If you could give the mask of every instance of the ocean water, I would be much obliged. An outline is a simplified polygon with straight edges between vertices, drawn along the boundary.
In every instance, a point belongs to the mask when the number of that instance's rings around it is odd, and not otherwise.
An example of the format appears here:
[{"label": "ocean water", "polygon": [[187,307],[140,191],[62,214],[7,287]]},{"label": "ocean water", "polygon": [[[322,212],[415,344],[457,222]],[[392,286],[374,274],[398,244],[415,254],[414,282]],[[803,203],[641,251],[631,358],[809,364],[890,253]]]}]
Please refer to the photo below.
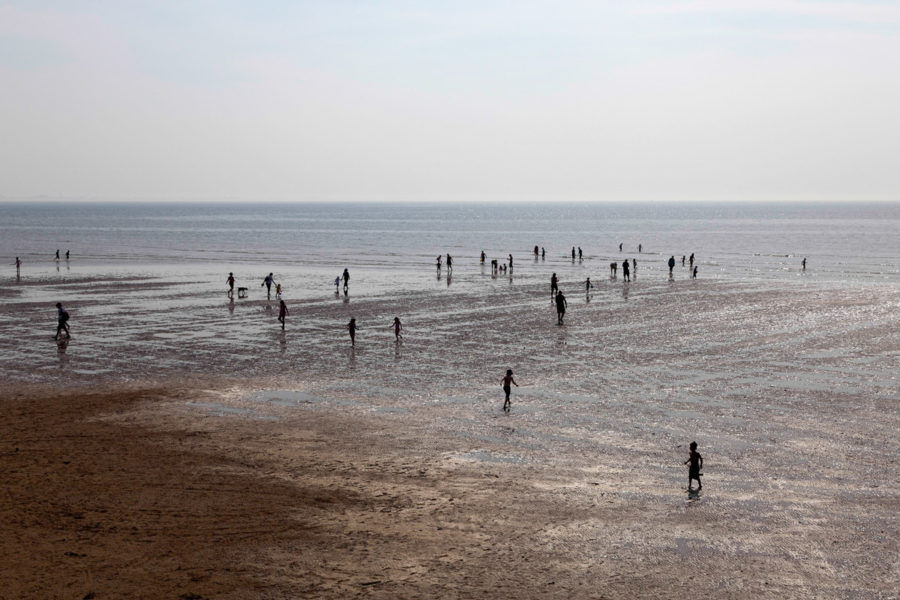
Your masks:
[{"label": "ocean water", "polygon": [[269,204],[134,204],[33,203],[0,205],[0,257],[9,264],[19,255],[32,273],[55,269],[53,252],[70,250],[79,267],[103,266],[130,272],[135,265],[168,265],[170,269],[204,264],[203,272],[220,274],[245,265],[256,275],[267,270],[323,267],[330,273],[345,267],[384,269],[407,272],[432,267],[437,254],[452,253],[457,271],[475,268],[480,250],[503,262],[511,252],[521,267],[519,276],[547,276],[546,269],[528,269],[534,244],[546,248],[548,256],[537,267],[562,267],[571,260],[571,247],[581,246],[589,269],[605,276],[610,261],[635,257],[641,266],[660,268],[668,256],[696,255],[701,276],[741,280],[797,277],[800,260],[807,256],[810,278],[855,281],[900,281],[900,204],[739,204],[711,205],[627,204]]}]

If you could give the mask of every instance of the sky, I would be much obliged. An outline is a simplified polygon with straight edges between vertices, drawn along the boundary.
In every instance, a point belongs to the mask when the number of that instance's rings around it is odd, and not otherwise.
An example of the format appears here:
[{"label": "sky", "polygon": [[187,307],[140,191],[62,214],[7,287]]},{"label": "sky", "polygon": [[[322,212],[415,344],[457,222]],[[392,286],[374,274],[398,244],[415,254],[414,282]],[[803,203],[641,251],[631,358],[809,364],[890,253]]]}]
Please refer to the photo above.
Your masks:
[{"label": "sky", "polygon": [[715,0],[542,2],[478,0],[401,2],[295,1],[8,1],[0,0],[0,199],[41,197],[101,200],[430,201],[900,201],[900,1]]}]

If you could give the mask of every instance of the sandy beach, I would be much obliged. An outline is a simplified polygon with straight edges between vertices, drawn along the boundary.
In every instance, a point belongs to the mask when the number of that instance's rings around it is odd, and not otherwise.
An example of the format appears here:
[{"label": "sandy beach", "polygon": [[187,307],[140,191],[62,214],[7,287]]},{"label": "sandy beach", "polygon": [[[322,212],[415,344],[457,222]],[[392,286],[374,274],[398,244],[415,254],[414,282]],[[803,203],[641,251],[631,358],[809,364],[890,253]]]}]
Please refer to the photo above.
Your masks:
[{"label": "sandy beach", "polygon": [[[179,282],[99,282],[119,291],[90,311],[73,308],[73,341],[57,349],[52,341],[3,338],[0,355],[10,380],[0,404],[4,426],[2,520],[2,598],[326,598],[366,597],[669,598],[696,594],[720,598],[896,597],[898,566],[897,369],[900,297],[893,286],[868,286],[864,293],[843,286],[696,281],[635,281],[624,294],[621,282],[602,282],[590,299],[571,292],[566,325],[558,328],[543,283],[486,279],[462,271],[449,289],[404,292],[406,341],[395,345],[390,327],[397,300],[377,294],[295,303],[284,335],[263,300],[252,299],[229,310],[226,303],[200,297],[198,311],[172,309],[173,300],[140,301],[143,323],[109,321],[148,294],[179,297]],[[705,459],[703,494],[686,493],[688,444],[697,439]],[[508,365],[517,373],[511,413],[503,415],[499,379]],[[29,313],[27,296],[5,306],[7,325]],[[344,324],[351,312],[362,324],[357,348],[351,351]]]}]

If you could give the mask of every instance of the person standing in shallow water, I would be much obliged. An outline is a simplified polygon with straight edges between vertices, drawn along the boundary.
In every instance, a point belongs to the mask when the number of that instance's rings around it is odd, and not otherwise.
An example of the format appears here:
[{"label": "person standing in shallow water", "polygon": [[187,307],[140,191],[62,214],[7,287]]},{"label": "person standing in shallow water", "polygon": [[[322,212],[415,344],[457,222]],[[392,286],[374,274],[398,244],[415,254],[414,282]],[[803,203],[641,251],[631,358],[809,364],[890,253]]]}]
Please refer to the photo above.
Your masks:
[{"label": "person standing in shallow water", "polygon": [[695,257],[693,252],[689,258],[689,268],[693,269]]},{"label": "person standing in shallow water", "polygon": [[544,247],[541,247],[541,259],[544,260],[545,258],[545,251]]},{"label": "person standing in shallow water", "polygon": [[503,411],[509,412],[511,405],[510,399],[511,389],[511,384],[517,387],[518,386],[513,377],[513,370],[508,369],[505,376],[502,378],[501,382],[505,395],[505,400],[503,406]]},{"label": "person standing in shallow water", "polygon": [[232,272],[230,272],[228,278],[225,280],[229,287],[228,296],[229,298],[233,298],[235,279]]},{"label": "person standing in shallow water", "polygon": [[563,325],[563,321],[564,317],[567,307],[567,302],[565,296],[560,290],[555,297],[556,306],[558,317],[558,325]]},{"label": "person standing in shallow water", "polygon": [[486,255],[484,251],[482,249],[480,257],[480,263],[483,264],[485,263],[486,259]]},{"label": "person standing in shallow water", "polygon": [[622,263],[623,273],[623,280],[627,282],[631,281],[630,280],[630,275],[629,264],[628,260],[624,260]]},{"label": "person standing in shallow water", "polygon": [[401,321],[400,321],[399,317],[395,317],[393,322],[391,326],[394,328],[395,336],[395,341],[400,341],[403,337],[401,333],[402,327]]},{"label": "person standing in shallow water", "polygon": [[282,326],[282,330],[286,329],[285,328],[285,321],[288,314],[287,306],[283,299],[280,300],[279,315],[278,319]]},{"label": "person standing in shallow water", "polygon": [[65,330],[66,338],[70,339],[70,334],[68,325],[69,313],[62,307],[61,303],[57,303],[56,307],[58,311],[58,325],[54,339],[54,340],[58,340],[61,332]]},{"label": "person standing in shallow water", "polygon": [[670,256],[670,258],[668,261],[669,273],[669,277],[672,278],[673,276],[673,271],[675,264],[675,260],[674,256]]},{"label": "person standing in shallow water", "polygon": [[803,272],[804,271],[806,270],[806,265],[807,259],[804,257],[801,262]]},{"label": "person standing in shallow water", "polygon": [[689,470],[689,480],[688,491],[692,491],[692,482],[695,478],[698,482],[698,491],[702,489],[701,475],[701,471],[703,464],[703,459],[701,455],[697,450],[697,444],[695,441],[690,443],[690,449],[689,458],[683,463],[686,464],[690,463]]},{"label": "person standing in shallow water", "polygon": [[355,337],[357,329],[358,329],[355,318],[351,318],[347,326],[349,333],[351,341],[351,346],[355,347]]},{"label": "person standing in shallow water", "polygon": [[274,281],[273,273],[269,273],[264,279],[261,285],[265,285],[267,289],[267,300],[270,299],[271,293],[271,287]]},{"label": "person standing in shallow water", "polygon": [[550,283],[550,287],[551,301],[552,302],[555,295],[558,291],[558,279],[556,273],[554,272],[551,277]]},{"label": "person standing in shallow water", "polygon": [[345,268],[342,275],[343,283],[343,290],[346,294],[348,292],[350,275],[349,276],[349,272],[347,268]]}]

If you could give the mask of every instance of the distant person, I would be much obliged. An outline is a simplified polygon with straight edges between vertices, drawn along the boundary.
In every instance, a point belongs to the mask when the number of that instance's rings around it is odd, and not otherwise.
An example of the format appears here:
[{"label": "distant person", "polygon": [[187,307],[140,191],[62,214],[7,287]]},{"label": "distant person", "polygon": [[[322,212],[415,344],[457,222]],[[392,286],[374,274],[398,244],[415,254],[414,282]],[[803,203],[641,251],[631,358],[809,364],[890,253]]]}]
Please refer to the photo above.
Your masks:
[{"label": "distant person", "polygon": [[639,244],[638,247],[639,254],[640,253],[642,252],[642,244]]},{"label": "distant person", "polygon": [[64,331],[66,335],[66,339],[70,339],[70,333],[68,325],[69,318],[69,313],[62,307],[61,303],[57,303],[56,307],[58,311],[58,325],[54,339],[55,340],[59,340],[60,333]]},{"label": "distant person", "polygon": [[19,276],[20,272],[21,262],[20,258],[17,256],[14,263],[16,268],[17,276]]},{"label": "distant person", "polygon": [[563,293],[559,290],[555,298],[556,307],[558,316],[558,325],[562,325],[567,306],[567,302],[565,297]]},{"label": "distant person", "polygon": [[68,249],[65,254],[65,260],[68,261],[69,261],[70,257],[70,252]]},{"label": "distant person", "polygon": [[235,279],[232,272],[230,272],[228,278],[225,280],[229,287],[228,296],[229,298],[233,298]]},{"label": "distant person", "polygon": [[629,264],[628,260],[626,260],[622,262],[623,275],[623,280],[627,282],[631,281],[630,280],[630,273]]},{"label": "distant person", "polygon": [[347,326],[349,333],[351,341],[351,346],[355,346],[355,337],[357,329],[358,329],[355,318],[351,318]]},{"label": "distant person", "polygon": [[348,291],[349,285],[349,281],[350,277],[349,272],[347,268],[345,268],[342,275],[343,283],[343,289],[345,293]]},{"label": "distant person", "polygon": [[58,261],[60,260],[60,251],[61,250],[57,249],[55,255],[55,260]]},{"label": "distant person", "polygon": [[539,249],[538,245],[535,245],[533,251],[534,257],[537,258],[538,258],[539,254]]},{"label": "distant person", "polygon": [[518,386],[513,377],[513,370],[508,369],[505,376],[501,379],[501,384],[505,394],[505,400],[503,406],[503,410],[507,412],[510,410],[511,406],[510,398],[511,390],[511,384]]},{"label": "distant person", "polygon": [[492,259],[491,263],[492,273],[498,272],[499,270],[499,264],[497,259]]},{"label": "distant person", "polygon": [[695,257],[694,253],[692,253],[689,258],[689,268],[693,269]]},{"label": "distant person", "polygon": [[510,254],[508,256],[508,266],[511,271],[513,267],[513,256],[514,255]]},{"label": "distant person", "polygon": [[610,276],[611,278],[615,278],[617,274],[617,264],[616,262],[612,262],[611,264],[610,262]]},{"label": "distant person", "polygon": [[620,243],[619,246],[619,251],[622,252],[623,248],[623,243]]},{"label": "distant person", "polygon": [[438,255],[436,259],[436,267],[438,271],[440,271],[442,267],[442,255]]},{"label": "distant person", "polygon": [[403,337],[401,333],[402,329],[402,325],[399,317],[395,317],[393,322],[391,326],[394,328],[395,337],[395,341],[400,341]]},{"label": "distant person", "polygon": [[335,290],[335,295],[339,295],[339,289],[341,277],[340,275],[335,278],[334,282]]},{"label": "distant person", "polygon": [[282,326],[282,330],[286,329],[285,328],[285,321],[288,314],[287,306],[283,299],[281,299],[280,302],[278,319]]},{"label": "distant person", "polygon": [[571,254],[573,262],[574,261],[576,256],[576,252],[575,247],[574,245],[572,248]]},{"label": "distant person", "polygon": [[802,267],[802,271],[805,271],[806,269],[806,265],[807,261],[806,257],[804,257],[801,262]]},{"label": "distant person", "polygon": [[682,266],[683,267],[685,266],[686,258],[686,257],[687,256],[683,255],[681,260]]},{"label": "distant person", "polygon": [[544,247],[541,247],[541,259],[544,260],[545,258],[545,252],[546,254]]},{"label": "distant person", "polygon": [[633,258],[632,261],[632,270],[634,275],[636,276],[637,268],[637,264],[636,259]]},{"label": "distant person", "polygon": [[550,283],[550,287],[551,301],[559,289],[558,286],[558,279],[556,273],[554,272],[551,277]]},{"label": "distant person", "polygon": [[699,269],[695,266],[692,271],[692,278],[696,279],[698,270]]},{"label": "distant person", "polygon": [[593,287],[594,287],[590,280],[589,276],[585,282],[585,290],[588,295]]},{"label": "distant person", "polygon": [[451,256],[448,252],[446,255],[446,264],[448,269],[448,273],[453,270],[452,269],[452,258]]},{"label": "distant person", "polygon": [[486,259],[486,255],[484,251],[482,249],[480,256],[480,263],[483,264],[485,263]]},{"label": "distant person", "polygon": [[670,278],[674,277],[673,276],[673,271],[675,264],[675,260],[674,256],[670,256],[670,259],[668,260],[669,274]]},{"label": "distant person", "polygon": [[270,299],[271,291],[271,286],[273,285],[274,281],[273,273],[270,272],[264,279],[261,286],[265,285],[267,289],[267,299]]},{"label": "distant person", "polygon": [[578,250],[578,260],[581,261],[583,255],[581,247],[579,245]]},{"label": "distant person", "polygon": [[701,471],[703,464],[703,459],[701,455],[697,450],[697,444],[695,441],[690,443],[690,449],[689,458],[683,463],[686,464],[690,463],[689,470],[689,482],[688,491],[692,491],[692,482],[695,478],[698,482],[698,491],[702,489],[701,475]]},{"label": "distant person", "polygon": [[282,298],[282,287],[280,283],[276,283],[276,299],[280,301]]}]

